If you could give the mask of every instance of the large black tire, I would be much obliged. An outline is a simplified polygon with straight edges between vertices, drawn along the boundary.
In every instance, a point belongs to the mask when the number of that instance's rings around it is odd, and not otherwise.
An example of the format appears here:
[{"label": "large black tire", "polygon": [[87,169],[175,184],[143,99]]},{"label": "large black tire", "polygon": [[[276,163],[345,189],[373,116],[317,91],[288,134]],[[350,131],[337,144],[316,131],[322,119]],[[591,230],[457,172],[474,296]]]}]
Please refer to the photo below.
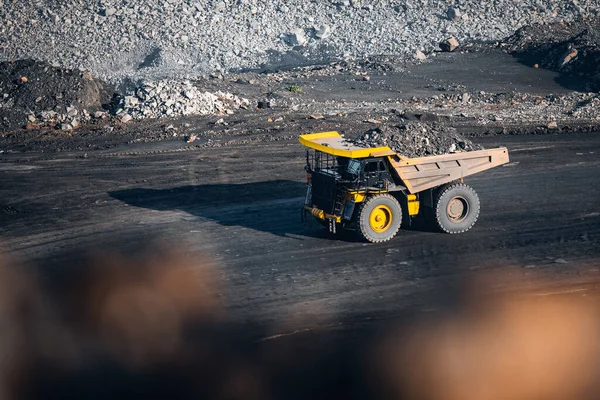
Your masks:
[{"label": "large black tire", "polygon": [[392,196],[388,194],[379,194],[369,198],[361,204],[357,214],[357,230],[362,238],[372,243],[379,243],[391,240],[399,231],[402,221],[402,210],[398,201]]},{"label": "large black tire", "polygon": [[436,225],[440,230],[449,234],[457,234],[466,232],[471,229],[478,219],[480,212],[480,200],[474,189],[467,185],[462,183],[454,183],[441,187],[434,200],[434,221]]}]

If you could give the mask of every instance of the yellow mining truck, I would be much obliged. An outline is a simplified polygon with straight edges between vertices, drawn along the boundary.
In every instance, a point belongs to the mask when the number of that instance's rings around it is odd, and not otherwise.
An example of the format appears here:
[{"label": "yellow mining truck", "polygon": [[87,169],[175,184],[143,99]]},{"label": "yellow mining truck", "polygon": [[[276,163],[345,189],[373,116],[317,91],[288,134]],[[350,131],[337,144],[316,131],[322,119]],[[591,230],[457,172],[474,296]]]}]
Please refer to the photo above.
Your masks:
[{"label": "yellow mining truck", "polygon": [[300,143],[308,148],[306,156],[307,190],[303,212],[303,218],[309,213],[334,233],[340,228],[354,230],[367,241],[377,243],[391,240],[398,232],[402,223],[410,225],[415,217],[421,216],[441,231],[452,234],[465,232],[472,228],[479,216],[480,200],[474,189],[463,183],[465,177],[509,162],[508,150],[504,147],[492,149],[416,158],[406,158],[387,147],[371,148],[358,147],[347,141],[338,132],[324,132],[299,136]]}]

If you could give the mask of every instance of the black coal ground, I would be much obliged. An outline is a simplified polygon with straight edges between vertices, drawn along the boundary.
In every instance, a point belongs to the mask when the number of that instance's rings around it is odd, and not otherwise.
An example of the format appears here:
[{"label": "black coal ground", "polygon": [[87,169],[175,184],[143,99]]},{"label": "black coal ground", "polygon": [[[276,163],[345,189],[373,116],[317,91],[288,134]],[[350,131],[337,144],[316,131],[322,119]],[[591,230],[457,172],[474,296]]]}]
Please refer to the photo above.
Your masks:
[{"label": "black coal ground", "polygon": [[20,60],[13,62],[0,62],[0,131],[24,127],[29,115],[37,115],[44,111],[53,111],[59,113],[66,113],[67,106],[90,111],[101,109],[103,103],[108,103],[112,94],[103,82],[95,79],[85,72],[56,68],[41,62],[30,60]]},{"label": "black coal ground", "polygon": [[567,77],[578,76],[583,76],[587,78],[587,83],[581,87],[573,87],[580,90],[593,91],[600,91],[600,17],[589,19],[579,19],[568,22],[561,22],[550,24],[539,24],[523,27],[501,44],[525,63],[531,66],[536,65],[540,67],[556,71]]},{"label": "black coal ground", "polygon": [[458,133],[456,129],[450,127],[421,123],[412,122],[401,124],[387,124],[370,130],[355,138],[348,139],[349,142],[362,147],[380,147],[387,146],[399,154],[408,157],[420,157],[432,155],[439,155],[457,152],[479,150],[484,147],[475,144]]}]

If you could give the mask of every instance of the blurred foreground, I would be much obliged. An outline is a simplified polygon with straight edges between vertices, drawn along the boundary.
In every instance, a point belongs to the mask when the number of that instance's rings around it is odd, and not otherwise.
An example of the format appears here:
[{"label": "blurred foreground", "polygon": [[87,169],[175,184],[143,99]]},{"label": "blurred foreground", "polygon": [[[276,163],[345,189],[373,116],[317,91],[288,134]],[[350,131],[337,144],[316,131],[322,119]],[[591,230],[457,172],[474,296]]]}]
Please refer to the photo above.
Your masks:
[{"label": "blurred foreground", "polygon": [[77,271],[58,285],[51,285],[11,259],[0,262],[0,399],[97,398],[186,398],[249,399],[362,398],[472,400],[503,399],[593,399],[599,388],[600,322],[597,299],[582,295],[544,296],[523,292],[494,297],[489,289],[500,275],[468,280],[459,302],[443,310],[403,318],[390,326],[339,332],[315,329],[321,321],[281,322],[280,326],[268,327],[269,332],[295,332],[256,339],[246,333],[249,328],[228,323],[218,267],[209,257],[185,258],[168,251],[154,251],[143,257],[112,255],[93,256],[71,269]]}]

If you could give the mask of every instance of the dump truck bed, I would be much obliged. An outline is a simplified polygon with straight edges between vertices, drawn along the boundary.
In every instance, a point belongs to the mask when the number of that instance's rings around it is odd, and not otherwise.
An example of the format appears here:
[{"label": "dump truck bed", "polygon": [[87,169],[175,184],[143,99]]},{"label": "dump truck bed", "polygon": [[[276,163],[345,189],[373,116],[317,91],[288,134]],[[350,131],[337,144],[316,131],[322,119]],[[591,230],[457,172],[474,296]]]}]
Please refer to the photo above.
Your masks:
[{"label": "dump truck bed", "polygon": [[394,157],[390,157],[390,162],[393,167],[406,186],[410,193],[416,193],[442,185],[501,165],[509,162],[508,150],[504,147],[492,149],[464,152],[435,156],[430,156],[417,158],[399,159],[398,160]]},{"label": "dump truck bed", "polygon": [[331,155],[351,158],[388,157],[391,165],[403,182],[409,192],[413,194],[429,189],[508,163],[509,159],[508,150],[504,147],[484,150],[454,153],[442,155],[413,158],[408,158],[396,153],[388,147],[368,148],[359,147],[347,142],[338,132],[326,132],[300,136],[300,142],[305,146]]}]

